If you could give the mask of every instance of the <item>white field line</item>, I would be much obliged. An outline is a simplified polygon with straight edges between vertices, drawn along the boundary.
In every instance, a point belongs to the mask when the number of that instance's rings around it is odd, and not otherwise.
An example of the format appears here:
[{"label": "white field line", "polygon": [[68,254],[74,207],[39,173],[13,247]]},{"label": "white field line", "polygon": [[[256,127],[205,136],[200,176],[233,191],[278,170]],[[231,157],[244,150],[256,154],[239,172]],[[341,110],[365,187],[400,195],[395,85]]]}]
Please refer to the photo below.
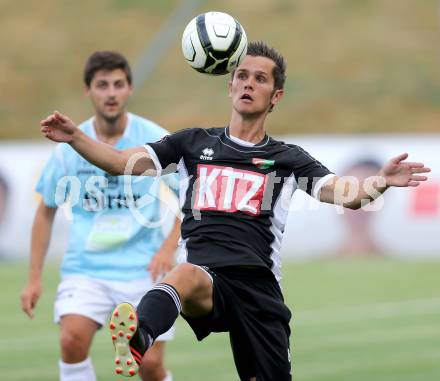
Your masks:
[{"label": "white field line", "polygon": [[346,323],[365,320],[395,318],[393,317],[419,316],[440,313],[440,298],[432,298],[428,299],[421,299],[381,303],[365,305],[327,309],[315,309],[296,312],[293,309],[293,316],[292,320],[293,326],[306,326],[313,325]]}]

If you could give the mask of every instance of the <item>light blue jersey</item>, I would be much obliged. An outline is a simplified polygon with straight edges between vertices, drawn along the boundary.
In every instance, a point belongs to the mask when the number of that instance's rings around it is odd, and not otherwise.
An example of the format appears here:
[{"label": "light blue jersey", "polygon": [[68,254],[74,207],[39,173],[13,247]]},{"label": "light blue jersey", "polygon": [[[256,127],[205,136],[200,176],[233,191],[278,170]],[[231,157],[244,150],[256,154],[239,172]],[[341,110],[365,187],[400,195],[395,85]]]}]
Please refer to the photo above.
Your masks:
[{"label": "light blue jersey", "polygon": [[[147,267],[151,259],[160,247],[164,239],[161,220],[161,205],[160,199],[161,180],[165,182],[176,192],[177,177],[173,174],[161,178],[128,176],[111,176],[85,160],[67,144],[61,143],[57,147],[46,165],[35,190],[43,196],[44,203],[51,208],[61,205],[67,197],[72,208],[73,219],[70,230],[69,243],[61,267],[61,276],[77,274],[108,280],[135,280],[146,276]],[[143,145],[147,142],[155,142],[168,133],[156,124],[133,114],[128,114],[128,122],[124,133],[114,148],[124,149]],[[81,130],[96,140],[96,136],[92,118],[79,125]]]}]

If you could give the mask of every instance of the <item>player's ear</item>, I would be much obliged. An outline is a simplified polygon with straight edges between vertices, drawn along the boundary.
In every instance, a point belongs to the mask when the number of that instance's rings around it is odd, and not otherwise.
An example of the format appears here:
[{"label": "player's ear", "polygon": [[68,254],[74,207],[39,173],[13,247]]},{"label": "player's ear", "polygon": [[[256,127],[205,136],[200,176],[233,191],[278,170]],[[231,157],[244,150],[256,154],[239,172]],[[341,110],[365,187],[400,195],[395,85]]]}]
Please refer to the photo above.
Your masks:
[{"label": "player's ear", "polygon": [[90,87],[88,85],[84,85],[84,93],[86,97],[87,95],[87,98],[90,94]]},{"label": "player's ear", "polygon": [[278,103],[282,98],[284,95],[284,90],[282,89],[278,89],[276,90],[275,90],[273,95],[272,96],[271,103],[274,105]]}]

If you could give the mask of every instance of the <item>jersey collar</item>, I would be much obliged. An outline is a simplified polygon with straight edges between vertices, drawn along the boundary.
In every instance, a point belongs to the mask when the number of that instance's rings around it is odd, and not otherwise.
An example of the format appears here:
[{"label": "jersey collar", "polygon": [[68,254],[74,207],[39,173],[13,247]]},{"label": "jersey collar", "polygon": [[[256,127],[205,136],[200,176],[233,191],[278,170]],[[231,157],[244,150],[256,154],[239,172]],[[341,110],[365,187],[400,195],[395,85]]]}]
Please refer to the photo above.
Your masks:
[{"label": "jersey collar", "polygon": [[235,138],[235,139],[230,136],[229,127],[230,126],[226,126],[224,130],[224,133],[227,139],[231,142],[242,147],[253,148],[263,147],[264,146],[268,144],[269,140],[269,136],[266,134],[260,142],[256,144],[251,146],[247,144],[242,144],[238,141],[242,139]]}]

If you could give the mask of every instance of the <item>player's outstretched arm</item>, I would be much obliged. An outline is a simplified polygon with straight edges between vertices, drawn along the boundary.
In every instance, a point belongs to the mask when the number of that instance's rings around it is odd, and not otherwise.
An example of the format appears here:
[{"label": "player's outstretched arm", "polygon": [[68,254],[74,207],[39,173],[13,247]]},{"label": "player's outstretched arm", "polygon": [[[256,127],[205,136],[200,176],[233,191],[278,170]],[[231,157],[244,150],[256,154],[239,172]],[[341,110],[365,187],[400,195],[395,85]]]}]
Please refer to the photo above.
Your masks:
[{"label": "player's outstretched arm", "polygon": [[424,163],[416,162],[407,162],[408,154],[404,153],[392,159],[384,165],[377,175],[361,180],[351,176],[337,177],[332,178],[321,188],[319,201],[343,206],[352,209],[357,209],[366,204],[376,199],[390,187],[416,187],[422,182],[426,181],[428,177],[422,174],[430,172],[430,168],[425,167]]},{"label": "player's outstretched arm", "polygon": [[[155,175],[155,167],[153,162],[146,151],[143,147],[137,147],[124,150],[119,150],[109,145],[90,138],[79,129],[70,118],[56,111],[40,122],[41,127],[41,131],[45,137],[56,142],[62,142],[70,144],[76,151],[88,161],[112,175],[121,175],[125,174],[138,175]],[[131,164],[127,167],[127,163]],[[128,172],[126,173],[126,166]]]}]

